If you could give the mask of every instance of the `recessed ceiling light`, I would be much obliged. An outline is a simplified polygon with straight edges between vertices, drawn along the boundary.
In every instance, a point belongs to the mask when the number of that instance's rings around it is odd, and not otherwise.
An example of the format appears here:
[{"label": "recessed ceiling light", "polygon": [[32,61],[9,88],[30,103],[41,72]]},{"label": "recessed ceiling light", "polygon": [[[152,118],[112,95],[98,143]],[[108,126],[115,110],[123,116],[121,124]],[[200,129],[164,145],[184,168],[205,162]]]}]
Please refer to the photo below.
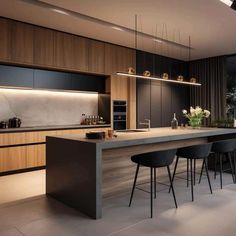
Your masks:
[{"label": "recessed ceiling light", "polygon": [[160,43],[164,42],[163,41],[159,39],[153,38],[153,41]]},{"label": "recessed ceiling light", "polygon": [[62,10],[58,9],[52,9],[52,11],[62,14],[66,15],[70,15],[68,13]]},{"label": "recessed ceiling light", "polygon": [[227,5],[231,7],[231,6],[233,2],[230,0],[219,0],[222,2]]},{"label": "recessed ceiling light", "polygon": [[124,31],[122,28],[115,26],[110,27],[112,28],[119,31]]}]

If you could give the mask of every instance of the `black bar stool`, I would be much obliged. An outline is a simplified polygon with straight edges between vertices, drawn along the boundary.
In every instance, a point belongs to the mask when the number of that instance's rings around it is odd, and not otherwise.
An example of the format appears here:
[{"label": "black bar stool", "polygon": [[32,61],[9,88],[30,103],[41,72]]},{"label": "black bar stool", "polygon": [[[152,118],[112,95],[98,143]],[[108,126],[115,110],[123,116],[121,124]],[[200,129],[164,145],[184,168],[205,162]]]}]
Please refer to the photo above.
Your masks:
[{"label": "black bar stool", "polygon": [[[233,183],[235,183],[236,180],[235,179],[235,157],[234,158],[234,168],[233,166],[231,154],[235,152],[236,146],[236,140],[230,139],[228,140],[218,141],[213,143],[211,152],[212,151],[215,155],[215,172],[214,176],[216,179],[216,170],[217,162],[219,159],[220,169],[220,180],[221,190],[223,186],[222,180],[223,166],[223,157],[225,156],[229,160],[231,172],[232,174]],[[201,172],[199,180],[199,184],[201,181],[201,179],[203,171],[203,165],[201,171]]]},{"label": "black bar stool", "polygon": [[[187,158],[185,159],[190,160],[190,171],[191,183],[191,187],[192,201],[194,201],[194,197],[193,188],[195,177],[195,170],[196,160],[199,159],[203,159],[203,166],[205,166],[206,174],[207,174],[208,182],[211,194],[212,194],[212,189],[210,180],[208,172],[208,168],[206,162],[207,158],[210,153],[211,147],[212,147],[212,143],[207,143],[209,144],[204,144],[191,146],[183,148],[178,149],[177,152],[177,157],[174,169],[173,177],[172,178],[172,183],[174,180],[178,163],[180,157],[183,158]],[[194,161],[194,165],[193,167],[193,163]],[[194,168],[194,172],[193,174],[193,170]],[[194,177],[193,175],[194,173]]]},{"label": "black bar stool", "polygon": [[156,199],[156,168],[165,167],[167,167],[168,174],[170,183],[170,187],[172,190],[173,195],[175,204],[176,209],[177,208],[177,204],[173,185],[172,184],[171,175],[169,165],[171,165],[174,159],[176,153],[176,149],[172,149],[172,150],[159,151],[148,153],[141,154],[130,157],[132,161],[137,164],[137,166],[134,181],[130,198],[129,206],[131,206],[132,201],[135,187],[136,187],[136,183],[140,166],[150,167],[150,199],[151,215],[151,219],[153,215],[153,168],[154,170],[154,195]]}]

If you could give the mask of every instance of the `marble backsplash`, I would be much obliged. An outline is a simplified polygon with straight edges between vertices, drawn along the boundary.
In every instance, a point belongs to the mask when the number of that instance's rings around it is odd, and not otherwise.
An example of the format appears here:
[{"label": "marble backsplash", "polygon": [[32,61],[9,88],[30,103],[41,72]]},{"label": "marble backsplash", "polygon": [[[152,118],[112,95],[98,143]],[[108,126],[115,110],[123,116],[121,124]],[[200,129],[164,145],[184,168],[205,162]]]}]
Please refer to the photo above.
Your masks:
[{"label": "marble backsplash", "polygon": [[98,94],[63,92],[42,91],[36,90],[5,89],[0,89],[0,121],[7,120],[13,117],[19,117],[22,121],[22,127],[29,127],[55,125],[62,125],[79,124],[83,113],[87,115],[98,115]]}]

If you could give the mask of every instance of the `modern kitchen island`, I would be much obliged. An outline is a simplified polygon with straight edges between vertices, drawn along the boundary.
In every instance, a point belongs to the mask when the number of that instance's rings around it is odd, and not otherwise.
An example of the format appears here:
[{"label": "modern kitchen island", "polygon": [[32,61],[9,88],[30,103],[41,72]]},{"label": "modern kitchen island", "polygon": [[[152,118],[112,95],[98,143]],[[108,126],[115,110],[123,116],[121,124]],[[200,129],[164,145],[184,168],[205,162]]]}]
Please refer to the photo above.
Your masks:
[{"label": "modern kitchen island", "polygon": [[[104,174],[103,165],[108,161],[107,167],[112,169],[116,163],[109,162],[109,159],[117,160],[124,157],[129,161],[129,157],[133,155],[148,152],[177,148],[231,138],[236,138],[236,129],[203,128],[199,129],[192,129],[190,128],[173,130],[168,127],[165,128],[154,128],[146,132],[119,132],[116,138],[100,140],[95,140],[87,139],[83,136],[79,135],[74,135],[52,136],[47,137],[46,148],[46,193],[60,201],[80,211],[93,218],[98,219],[102,217],[102,206],[103,186],[109,178],[102,178]],[[111,180],[110,185],[116,185],[117,181],[113,181],[113,176],[110,175]]]}]

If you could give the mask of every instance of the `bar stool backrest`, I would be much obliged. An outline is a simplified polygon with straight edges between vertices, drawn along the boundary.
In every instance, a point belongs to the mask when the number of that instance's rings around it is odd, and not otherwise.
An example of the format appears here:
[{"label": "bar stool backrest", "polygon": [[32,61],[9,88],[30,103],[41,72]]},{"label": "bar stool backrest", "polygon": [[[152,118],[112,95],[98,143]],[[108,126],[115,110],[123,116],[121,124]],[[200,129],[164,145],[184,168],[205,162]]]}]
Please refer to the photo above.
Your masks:
[{"label": "bar stool backrest", "polygon": [[145,166],[154,167],[162,167],[171,165],[175,157],[177,149],[172,149],[170,150],[158,151],[147,153],[136,155],[131,158],[132,159],[136,159],[140,160],[138,162],[143,165]]},{"label": "bar stool backrest", "polygon": [[205,158],[209,156],[212,147],[212,143],[206,143],[208,144],[203,144],[197,145],[181,148],[180,147],[177,151],[177,156],[186,158],[199,159]]},{"label": "bar stool backrest", "polygon": [[213,143],[212,148],[212,152],[219,153],[224,153],[233,152],[236,148],[236,140],[234,139],[227,139],[229,140],[218,141]]}]

